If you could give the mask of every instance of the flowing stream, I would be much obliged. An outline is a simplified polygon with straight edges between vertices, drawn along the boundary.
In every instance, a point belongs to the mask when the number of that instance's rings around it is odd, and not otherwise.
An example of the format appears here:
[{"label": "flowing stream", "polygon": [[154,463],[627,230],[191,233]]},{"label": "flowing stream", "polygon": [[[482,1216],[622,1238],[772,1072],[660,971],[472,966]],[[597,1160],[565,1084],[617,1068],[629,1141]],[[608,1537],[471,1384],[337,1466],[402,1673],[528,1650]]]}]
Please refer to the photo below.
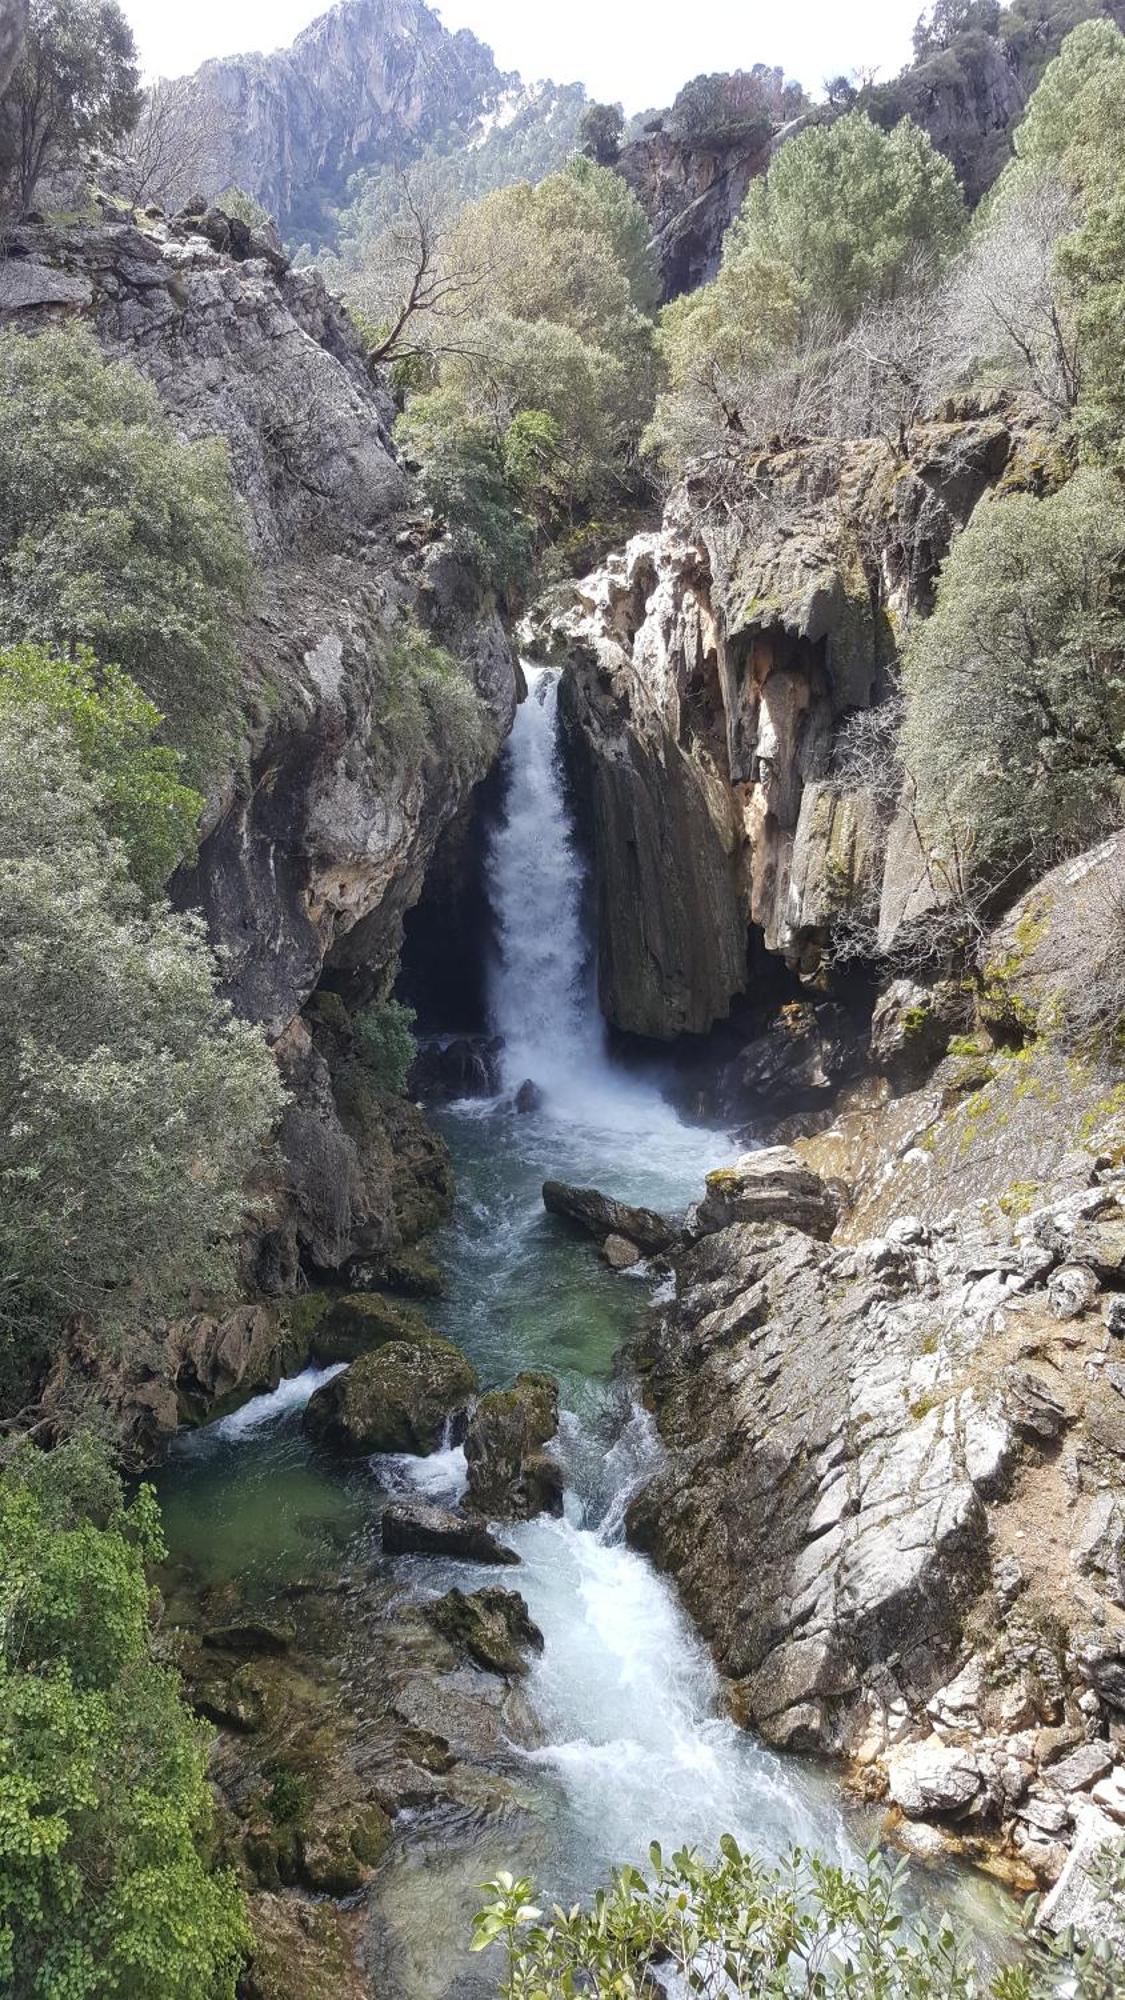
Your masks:
[{"label": "flowing stream", "polygon": [[[545,1175],[591,1184],[654,1207],[683,1208],[731,1147],[725,1135],[684,1124],[652,1081],[617,1068],[607,1053],[582,930],[583,877],[560,775],[554,679],[533,667],[511,741],[506,816],[494,835],[488,866],[499,944],[490,992],[494,1027],[505,1037],[503,1096],[494,1102],[461,1104],[442,1117],[458,1176],[458,1207],[442,1248],[450,1289],[433,1318],[470,1355],[486,1384],[508,1382],[522,1367],[548,1367],[560,1380],[564,1413],[559,1443],[567,1480],[565,1512],[508,1530],[523,1567],[500,1573],[413,1557],[396,1566],[404,1587],[424,1593],[500,1580],[522,1591],[546,1641],[526,1684],[541,1743],[525,1754],[534,1836],[515,1826],[426,1829],[400,1844],[378,1898],[395,1947],[381,1990],[406,2000],[489,1991],[464,1954],[467,1924],[483,1874],[501,1865],[535,1872],[546,1895],[566,1899],[591,1891],[615,1861],[644,1861],[650,1839],[712,1847],[725,1829],[769,1854],[798,1841],[853,1861],[872,1837],[870,1816],[846,1805],[823,1772],[766,1751],[722,1714],[715,1671],[668,1584],[623,1538],[625,1505],[659,1450],[649,1423],[611,1366],[651,1293],[650,1281],[608,1273],[590,1249],[544,1215],[539,1191]],[[428,1459],[384,1461],[346,1473],[324,1467],[302,1439],[297,1413],[323,1373],[310,1370],[187,1441],[162,1494],[171,1546],[212,1575],[302,1571],[339,1558],[339,1547],[370,1518],[379,1491],[408,1488],[451,1502],[464,1490],[464,1454],[455,1447]],[[511,1094],[529,1078],[543,1094],[535,1112],[516,1114]]]}]

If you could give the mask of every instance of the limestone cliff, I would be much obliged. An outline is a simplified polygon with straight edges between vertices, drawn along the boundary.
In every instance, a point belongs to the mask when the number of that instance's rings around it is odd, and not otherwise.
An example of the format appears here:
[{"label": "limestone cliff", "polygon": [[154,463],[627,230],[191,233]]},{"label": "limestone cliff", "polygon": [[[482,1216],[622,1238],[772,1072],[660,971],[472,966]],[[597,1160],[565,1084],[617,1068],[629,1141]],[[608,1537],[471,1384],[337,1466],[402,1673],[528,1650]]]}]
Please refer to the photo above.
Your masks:
[{"label": "limestone cliff", "polygon": [[[980,1014],[1007,1026],[957,1042],[926,1084],[897,1098],[867,1089],[824,1135],[713,1175],[674,1262],[674,1295],[653,1316],[639,1362],[669,1453],[655,1480],[632,1505],[630,1533],[672,1572],[731,1682],[736,1710],[770,1742],[852,1760],[868,1797],[885,1797],[915,1845],[941,1843],[912,1823],[932,1821],[971,1853],[998,1857],[1017,1877],[1053,1881],[1077,1832],[1099,1818],[1110,1832],[1125,1816],[1125,1300],[1125,1186],[1120,1073],[1069,1047],[1064,1030],[1110,953],[1105,913],[1121,890],[1125,852],[1117,839],[1041,882],[992,940]],[[841,1217],[828,1242],[822,1221],[829,1194]]]},{"label": "limestone cliff", "polygon": [[[333,1271],[357,1254],[380,1256],[434,1224],[449,1196],[442,1152],[410,1105],[357,1090],[347,1023],[308,1006],[324,980],[362,1002],[387,993],[396,973],[403,913],[417,897],[437,839],[492,762],[515,708],[514,666],[495,607],[411,503],[410,488],[390,442],[391,402],[346,316],[313,273],[292,271],[283,257],[216,212],[139,225],[119,220],[59,231],[28,225],[11,234],[0,272],[0,322],[30,331],[58,317],[84,316],[110,355],[127,359],[150,378],[184,437],[225,436],[257,563],[257,590],[238,634],[244,681],[245,742],[208,802],[197,863],[173,885],[177,901],[204,911],[234,1008],[266,1029],[293,1097],[281,1132],[285,1161],[247,1255],[247,1276],[258,1295],[288,1291],[302,1266]],[[145,1362],[147,1420],[165,1428],[181,1412],[275,1368],[282,1328],[267,1318],[179,1330]],[[477,699],[480,727],[462,741],[433,728],[395,734],[385,659],[405,621],[448,648]]]},{"label": "limestone cliff", "polygon": [[1024,478],[1025,426],[1016,406],[967,406],[916,428],[903,455],[884,440],[818,441],[763,455],[723,488],[692,482],[673,495],[660,531],[639,536],[546,614],[531,639],[565,663],[565,707],[572,753],[590,827],[597,892],[599,976],[603,1010],[618,1027],[659,1038],[706,1030],[745,988],[749,927],[798,968],[813,965],[842,898],[883,885],[891,929],[924,899],[924,864],[911,845],[909,828],[880,828],[876,801],[833,769],[842,724],[883,699],[901,621],[928,608],[937,569],[955,533],[990,486]]}]

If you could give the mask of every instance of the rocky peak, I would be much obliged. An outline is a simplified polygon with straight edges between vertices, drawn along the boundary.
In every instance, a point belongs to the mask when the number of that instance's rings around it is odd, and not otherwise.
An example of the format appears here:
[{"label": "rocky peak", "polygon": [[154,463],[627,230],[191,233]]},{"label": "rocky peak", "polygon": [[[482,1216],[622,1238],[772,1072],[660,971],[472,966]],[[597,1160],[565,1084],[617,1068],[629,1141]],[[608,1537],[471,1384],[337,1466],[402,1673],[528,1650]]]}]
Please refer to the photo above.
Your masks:
[{"label": "rocky peak", "polygon": [[322,197],[342,196],[349,176],[361,167],[408,157],[419,144],[470,126],[520,83],[518,78],[500,72],[489,49],[466,29],[451,34],[424,0],[342,0],[300,34],[291,47],[269,55],[251,54],[207,62],[196,75],[200,90],[218,101],[231,118],[232,144],[225,179],[250,191],[287,226],[301,227]]}]

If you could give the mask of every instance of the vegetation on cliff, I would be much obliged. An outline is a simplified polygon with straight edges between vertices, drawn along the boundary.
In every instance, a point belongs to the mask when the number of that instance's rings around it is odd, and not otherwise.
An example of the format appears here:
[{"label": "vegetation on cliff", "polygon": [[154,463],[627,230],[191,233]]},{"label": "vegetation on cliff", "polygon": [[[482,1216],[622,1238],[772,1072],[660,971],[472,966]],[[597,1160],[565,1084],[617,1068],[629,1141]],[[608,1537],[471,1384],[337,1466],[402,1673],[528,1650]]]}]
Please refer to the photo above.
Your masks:
[{"label": "vegetation on cliff", "polygon": [[249,588],[250,570],[244,527],[231,485],[226,444],[218,438],[190,446],[178,439],[151,386],[126,363],[106,363],[91,332],[71,325],[29,339],[14,330],[0,334],[0,641],[35,640],[70,654],[85,645],[100,663],[125,669],[160,709],[164,741],[185,754],[185,772],[203,790],[229,753],[237,719],[237,663],[232,624]]}]

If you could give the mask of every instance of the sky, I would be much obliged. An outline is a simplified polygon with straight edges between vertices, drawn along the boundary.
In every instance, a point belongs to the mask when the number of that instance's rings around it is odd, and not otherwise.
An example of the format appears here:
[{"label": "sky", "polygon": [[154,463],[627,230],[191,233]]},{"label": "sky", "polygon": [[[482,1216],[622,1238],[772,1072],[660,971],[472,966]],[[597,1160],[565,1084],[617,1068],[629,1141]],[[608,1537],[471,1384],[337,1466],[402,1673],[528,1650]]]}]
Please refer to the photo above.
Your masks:
[{"label": "sky", "polygon": [[[922,0],[736,0],[439,0],[438,11],[449,28],[469,27],[492,46],[501,68],[517,70],[527,82],[550,76],[557,82],[582,81],[594,98],[623,102],[627,113],[668,104],[684,81],[697,73],[750,67],[756,60],[779,65],[813,91],[828,77],[863,66],[890,77],[909,59],[911,30]],[[157,0],[123,0],[148,75],[173,75],[192,70],[207,57],[282,47],[327,7],[324,0]]]}]

